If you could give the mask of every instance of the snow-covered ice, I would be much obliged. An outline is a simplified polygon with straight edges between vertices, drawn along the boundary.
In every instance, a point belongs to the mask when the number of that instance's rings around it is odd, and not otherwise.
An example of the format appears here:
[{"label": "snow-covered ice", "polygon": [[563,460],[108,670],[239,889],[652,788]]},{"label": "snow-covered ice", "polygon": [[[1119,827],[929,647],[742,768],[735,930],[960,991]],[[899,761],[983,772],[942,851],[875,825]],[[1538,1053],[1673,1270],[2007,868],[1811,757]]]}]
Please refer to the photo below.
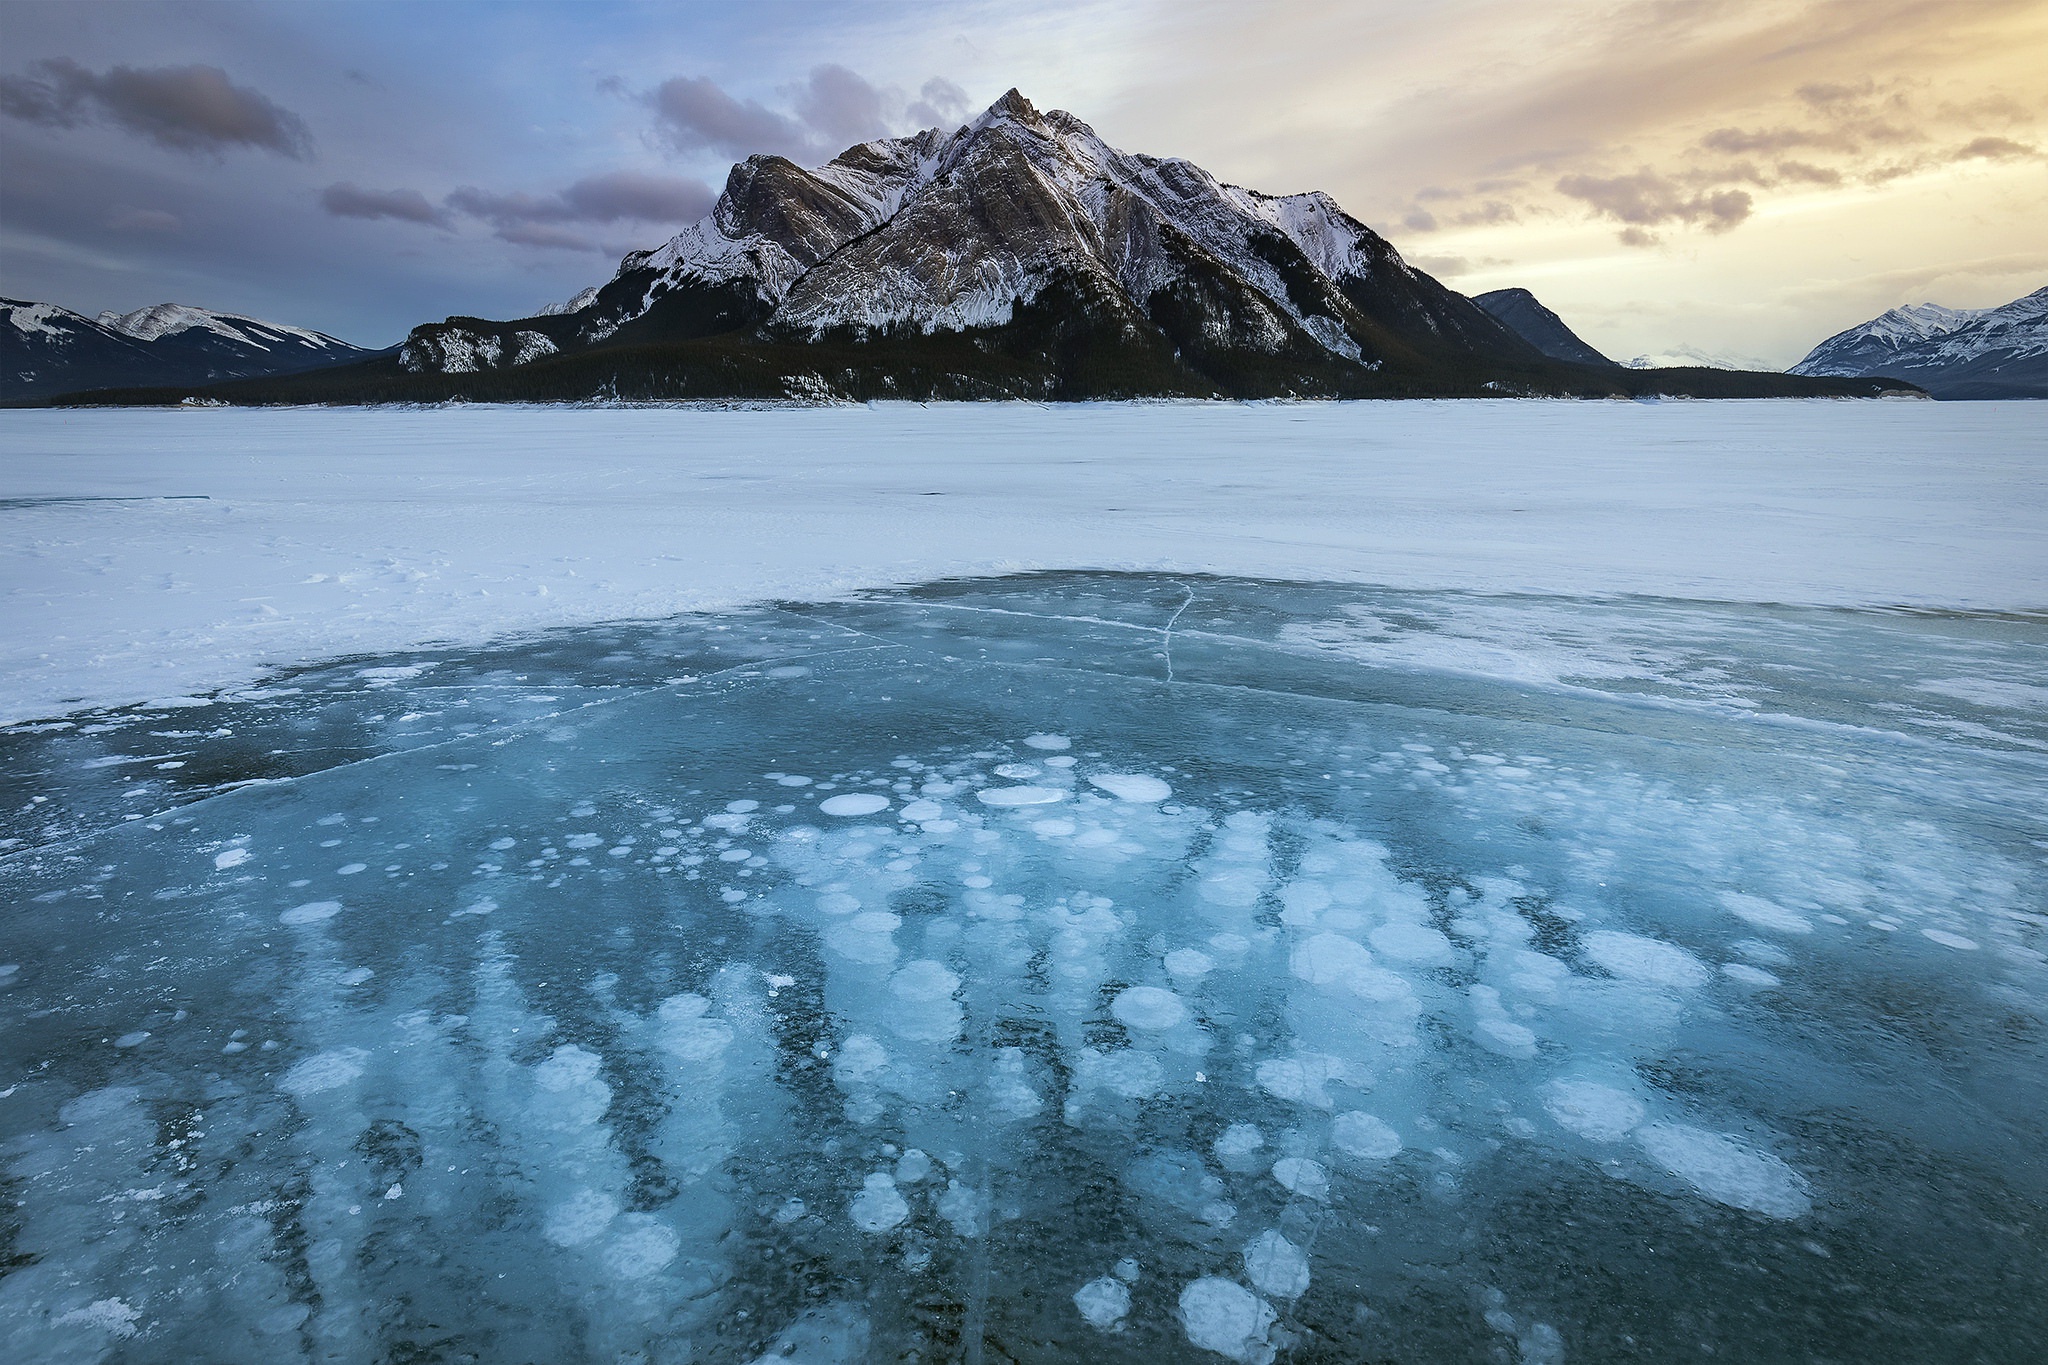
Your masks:
[{"label": "snow-covered ice", "polygon": [[[1325,546],[1321,582],[1195,573],[1049,572],[874,592],[654,620],[572,624],[483,645],[430,610],[403,622],[367,594],[304,647],[391,646],[257,676],[250,655],[93,695],[109,705],[0,729],[0,1159],[9,1183],[0,1344],[8,1360],[546,1359],[552,1361],[960,1358],[966,1341],[1051,1360],[1600,1359],[1626,1354],[1771,1359],[1791,1340],[1836,1359],[1935,1359],[1969,1322],[1973,1350],[2015,1360],[2048,1328],[2048,1195],[2038,1163],[2048,1011],[2047,627],[2027,612],[1830,607],[1558,592],[1602,569],[1525,556],[1546,594],[1333,582],[1393,561]],[[1809,597],[1860,554],[1854,527],[1795,566],[1714,561],[1752,596]],[[120,596],[48,662],[73,691],[123,628]],[[1167,422],[1330,427],[1341,409],[1150,410]],[[897,422],[869,413],[582,415],[634,422]],[[1910,433],[1927,407],[1799,405],[1704,417],[1709,431],[1755,412],[1895,413]],[[1004,461],[1003,423],[1124,422],[1121,410],[1028,417],[999,409],[989,459]],[[1264,557],[1334,531],[1274,515]],[[1143,537],[1191,513],[1162,473]],[[1432,574],[1479,542],[1447,512]],[[54,503],[17,511],[56,564]],[[1968,599],[1969,568],[1924,574],[1932,596]],[[1659,424],[1677,404],[1569,421]],[[1388,410],[1392,442],[1430,423],[1421,408]],[[1796,534],[1862,514],[1813,504]],[[471,414],[367,414],[401,425]]]},{"label": "snow-covered ice", "polygon": [[[1661,595],[1777,603],[2039,609],[2048,599],[2048,435],[2031,405],[1814,402],[955,405],[725,411],[576,409],[17,411],[0,424],[0,720],[53,716],[81,706],[198,696],[304,662],[442,643],[469,645],[546,627],[821,597],[954,575],[1094,567],[1491,591]],[[1422,635],[1380,621],[1380,654],[1417,650],[1486,671],[1633,666],[1624,638],[1559,640],[1535,613]]]}]

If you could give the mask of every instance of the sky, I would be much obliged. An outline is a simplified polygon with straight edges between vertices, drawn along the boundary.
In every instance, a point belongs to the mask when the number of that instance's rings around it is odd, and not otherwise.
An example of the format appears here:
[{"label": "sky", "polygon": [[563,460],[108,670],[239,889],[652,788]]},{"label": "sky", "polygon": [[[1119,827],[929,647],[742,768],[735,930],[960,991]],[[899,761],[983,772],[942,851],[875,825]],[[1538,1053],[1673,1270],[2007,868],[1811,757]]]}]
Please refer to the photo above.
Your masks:
[{"label": "sky", "polygon": [[1039,0],[1035,3],[759,0],[748,3],[336,0],[259,3],[0,0],[0,293],[97,314],[175,301],[313,327],[363,345],[392,345],[413,325],[451,315],[519,317],[609,278],[624,251],[654,247],[707,211],[734,160],[763,151],[815,165],[862,139],[960,123],[1014,85],[1040,107],[1071,110],[1116,147],[1193,160],[1224,180],[1279,194],[1323,188],[1420,266],[1464,293],[1527,286],[1591,343],[1617,358],[1687,347],[1787,366],[1822,338],[1903,302],[1988,307],[2048,282],[2048,0],[1260,0]]}]

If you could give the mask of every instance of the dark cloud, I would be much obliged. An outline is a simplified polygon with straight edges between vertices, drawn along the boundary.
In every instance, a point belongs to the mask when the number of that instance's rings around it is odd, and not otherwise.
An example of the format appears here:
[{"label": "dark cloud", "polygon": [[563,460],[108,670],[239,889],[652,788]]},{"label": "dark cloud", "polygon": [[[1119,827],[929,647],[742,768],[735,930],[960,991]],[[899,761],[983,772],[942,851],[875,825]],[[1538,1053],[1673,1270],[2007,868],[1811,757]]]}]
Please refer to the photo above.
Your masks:
[{"label": "dark cloud", "polygon": [[659,137],[675,150],[686,154],[707,151],[737,159],[756,154],[778,154],[813,165],[861,142],[892,135],[907,122],[919,127],[957,128],[970,108],[966,93],[950,81],[936,77],[924,83],[916,100],[907,102],[898,91],[876,86],[844,66],[828,64],[813,68],[803,81],[781,89],[792,110],[785,115],[754,100],[739,100],[708,77],[677,77],[663,82],[647,98],[655,113]]},{"label": "dark cloud", "polygon": [[124,206],[108,214],[107,225],[114,231],[128,233],[170,233],[179,231],[183,224],[178,216],[165,210],[128,207]]},{"label": "dark cloud", "polygon": [[115,66],[100,75],[65,57],[34,62],[25,75],[0,77],[0,112],[21,121],[66,129],[91,121],[103,121],[177,151],[216,153],[235,146],[262,149],[295,159],[310,159],[312,142],[303,120],[256,90],[234,85],[221,68],[203,65],[149,68]]},{"label": "dark cloud", "polygon": [[609,222],[625,220],[682,225],[696,221],[709,213],[717,197],[711,187],[698,179],[618,171],[583,178],[562,192],[561,199],[584,221]]},{"label": "dark cloud", "polygon": [[1697,226],[1716,233],[1731,230],[1749,217],[1754,204],[1750,193],[1733,188],[1696,190],[1680,181],[1645,168],[1635,173],[1617,176],[1568,175],[1556,182],[1558,192],[1588,204],[1599,214],[1628,225],[1621,238],[1630,245],[1646,245],[1655,240],[1649,229],[1664,225]]},{"label": "dark cloud", "polygon": [[392,219],[442,227],[447,226],[446,215],[426,199],[419,191],[408,189],[381,190],[365,189],[348,182],[340,182],[327,187],[320,196],[321,205],[329,214],[340,217],[371,219]]},{"label": "dark cloud", "polygon": [[607,224],[629,221],[680,227],[696,221],[709,212],[717,197],[710,187],[698,179],[619,171],[583,178],[556,194],[498,193],[462,186],[445,198],[448,208],[491,224],[499,238],[517,244],[559,249],[605,251],[611,249],[570,229],[568,224]]},{"label": "dark cloud", "polygon": [[1417,204],[1409,210],[1402,219],[1402,225],[1410,231],[1422,233],[1435,231],[1440,226],[1435,214]]},{"label": "dark cloud", "polygon": [[812,143],[807,130],[792,119],[772,111],[755,101],[738,102],[708,77],[678,78],[665,81],[649,96],[662,137],[680,152],[708,150],[724,156],[740,157],[760,153],[807,156]]},{"label": "dark cloud", "polygon": [[969,97],[961,87],[942,77],[933,77],[922,86],[919,99],[908,106],[905,114],[920,128],[937,128],[948,132],[963,123],[971,109]]},{"label": "dark cloud", "polygon": [[2038,157],[2042,154],[2035,148],[2003,137],[1983,136],[1975,139],[1958,149],[1955,159],[1960,160],[1981,158],[1996,160],[2025,159]]}]

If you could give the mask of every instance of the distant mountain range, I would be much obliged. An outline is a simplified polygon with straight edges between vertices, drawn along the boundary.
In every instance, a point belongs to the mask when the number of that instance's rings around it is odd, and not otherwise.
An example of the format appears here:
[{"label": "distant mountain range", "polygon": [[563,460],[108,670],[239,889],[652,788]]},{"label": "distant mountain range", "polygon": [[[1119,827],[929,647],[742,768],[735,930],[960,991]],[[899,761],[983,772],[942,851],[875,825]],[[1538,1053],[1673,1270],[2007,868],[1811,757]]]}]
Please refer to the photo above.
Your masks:
[{"label": "distant mountain range", "polygon": [[226,379],[282,375],[363,358],[374,353],[319,332],[169,303],[124,314],[102,313],[96,321],[52,304],[0,299],[0,399],[17,399],[102,388],[208,383]]},{"label": "distant mountain range", "polygon": [[1952,309],[1929,303],[1897,308],[1826,339],[1793,368],[1791,373],[1812,376],[1861,377],[1879,375],[1907,379],[1940,398],[2048,398],[2048,286],[1999,307],[1971,310]]},{"label": "distant mountain range", "polygon": [[[218,382],[190,395],[240,402],[741,399],[1532,396],[1868,396],[1901,387],[1885,381],[1680,369],[1637,372],[1608,363],[1523,290],[1513,320],[1442,285],[1320,191],[1279,197],[1222,183],[1191,162],[1119,152],[1071,114],[1039,111],[1014,89],[961,129],[862,143],[813,171],[770,155],[736,164],[711,214],[655,250],[628,254],[611,280],[533,316],[504,322],[462,316],[415,328],[396,352],[306,374]],[[165,389],[93,395],[94,401],[162,402],[177,395]]]}]

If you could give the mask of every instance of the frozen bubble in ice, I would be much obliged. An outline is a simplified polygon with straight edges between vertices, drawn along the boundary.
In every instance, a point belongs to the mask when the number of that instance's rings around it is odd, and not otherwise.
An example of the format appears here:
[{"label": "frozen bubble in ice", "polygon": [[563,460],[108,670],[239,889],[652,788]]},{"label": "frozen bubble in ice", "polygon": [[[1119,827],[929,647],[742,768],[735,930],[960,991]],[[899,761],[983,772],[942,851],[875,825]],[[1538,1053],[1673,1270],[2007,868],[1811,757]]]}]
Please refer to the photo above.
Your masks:
[{"label": "frozen bubble in ice", "polygon": [[903,1152],[896,1165],[894,1177],[898,1184],[916,1184],[927,1178],[932,1172],[933,1162],[927,1154],[920,1150],[912,1148]]},{"label": "frozen bubble in ice", "polygon": [[1373,970],[1374,966],[1371,954],[1360,944],[1343,936],[1329,933],[1319,933],[1296,945],[1290,954],[1290,971],[1299,979],[1318,986],[1344,984],[1350,977]]},{"label": "frozen bubble in ice", "polygon": [[247,862],[252,855],[247,848],[236,847],[228,849],[216,855],[214,859],[214,865],[217,870],[226,870]]},{"label": "frozen bubble in ice", "polygon": [[892,912],[882,911],[868,911],[855,915],[848,923],[850,928],[859,933],[879,934],[892,932],[901,925],[901,917]]},{"label": "frozen bubble in ice", "polygon": [[647,1214],[628,1214],[619,1219],[621,1229],[606,1248],[603,1259],[606,1271],[620,1279],[629,1280],[645,1278],[663,1269],[674,1260],[680,1247],[680,1239],[676,1231]]},{"label": "frozen bubble in ice", "polygon": [[1383,1161],[1391,1158],[1401,1151],[1403,1143],[1398,1133],[1378,1117],[1360,1110],[1338,1114],[1332,1124],[1332,1143],[1338,1149],[1350,1155],[1368,1160]]},{"label": "frozen bubble in ice", "polygon": [[1426,965],[1448,964],[1452,959],[1451,943],[1445,935],[1428,926],[1406,922],[1396,922],[1377,927],[1368,936],[1372,949],[1392,959]]},{"label": "frozen bubble in ice", "polygon": [[1249,907],[1257,902],[1266,882],[1263,873],[1253,870],[1232,868],[1213,873],[1203,878],[1198,887],[1198,892],[1204,900],[1220,905],[1235,907]]},{"label": "frozen bubble in ice", "polygon": [[1140,774],[1097,774],[1089,777],[1089,783],[1122,801],[1137,803],[1154,803],[1163,801],[1171,795],[1171,785],[1156,777]]},{"label": "frozen bubble in ice", "polygon": [[1115,1327],[1130,1312],[1131,1298],[1128,1286],[1116,1278],[1104,1276],[1090,1281],[1074,1293],[1073,1302],[1085,1321],[1095,1328],[1105,1330]]},{"label": "frozen bubble in ice", "polygon": [[858,1308],[849,1304],[832,1304],[803,1312],[751,1365],[856,1365],[869,1359],[870,1324]]},{"label": "frozen bubble in ice", "polygon": [[840,817],[857,817],[875,814],[887,808],[890,804],[889,798],[873,793],[845,793],[826,798],[818,807],[825,814]]},{"label": "frozen bubble in ice", "polygon": [[949,1178],[946,1191],[936,1201],[937,1212],[953,1227],[956,1234],[964,1239],[979,1236],[985,1201],[976,1190]]},{"label": "frozen bubble in ice", "polygon": [[1164,1072],[1161,1063],[1150,1053],[1135,1049],[1121,1049],[1105,1053],[1084,1048],[1076,1057],[1076,1080],[1082,1088],[1100,1087],[1131,1099],[1149,1098],[1164,1086]]},{"label": "frozen bubble in ice", "polygon": [[515,847],[517,841],[509,837],[501,837],[492,841],[488,846],[493,851],[503,852]]},{"label": "frozen bubble in ice", "polygon": [[1733,892],[1724,892],[1721,896],[1722,905],[1740,919],[1756,928],[1786,933],[1805,934],[1813,932],[1813,924],[1804,917],[1773,902],[1756,896]]},{"label": "frozen bubble in ice", "polygon": [[1177,979],[1192,981],[1198,980],[1213,971],[1215,963],[1209,955],[1193,948],[1182,948],[1164,954],[1163,963],[1168,973]]},{"label": "frozen bubble in ice", "polygon": [[1753,1149],[1728,1136],[1688,1125],[1657,1123],[1641,1128],[1637,1141],[1653,1161],[1717,1203],[1782,1219],[1798,1218],[1808,1212],[1811,1204],[1807,1182],[1796,1171],[1774,1156]]},{"label": "frozen bubble in ice", "polygon": [[1040,733],[1024,737],[1023,743],[1029,747],[1045,751],[1064,751],[1071,747],[1071,739],[1063,735],[1048,733]]},{"label": "frozen bubble in ice", "polygon": [[1042,769],[1035,765],[1027,763],[1004,763],[996,766],[993,771],[996,776],[1015,781],[1023,781],[1042,775]]},{"label": "frozen bubble in ice", "polygon": [[771,667],[765,671],[765,676],[774,679],[791,679],[809,676],[813,670],[807,666],[790,664]]},{"label": "frozen bubble in ice", "polygon": [[960,986],[960,977],[941,963],[931,959],[921,959],[906,964],[893,975],[890,982],[890,992],[905,1002],[927,1003],[949,999]]},{"label": "frozen bubble in ice", "polygon": [[727,802],[724,808],[727,813],[738,814],[746,814],[759,810],[760,802],[754,799],[739,799]]},{"label": "frozen bubble in ice", "polygon": [[1250,940],[1239,934],[1228,932],[1223,932],[1212,936],[1208,941],[1209,945],[1220,954],[1226,956],[1238,956],[1248,952],[1251,946]]},{"label": "frozen bubble in ice", "polygon": [[1111,1009],[1118,1021],[1131,1028],[1152,1031],[1171,1029],[1188,1020],[1188,1010],[1180,998],[1172,992],[1159,987],[1139,986],[1129,988],[1119,993],[1112,1002]]},{"label": "frozen bubble in ice", "polygon": [[1319,882],[1297,881],[1282,887],[1278,895],[1283,905],[1282,922],[1294,926],[1305,926],[1313,923],[1317,914],[1332,905],[1333,899],[1330,889]]},{"label": "frozen bubble in ice", "polygon": [[1272,1307],[1234,1281],[1219,1277],[1202,1277],[1185,1286],[1177,1304],[1185,1333],[1192,1344],[1246,1365],[1265,1365],[1275,1354],[1267,1335],[1277,1319]]},{"label": "frozen bubble in ice", "polygon": [[1112,1268],[1112,1274],[1127,1284],[1136,1284],[1141,1277],[1141,1265],[1134,1257],[1120,1258]]},{"label": "frozen bubble in ice", "polygon": [[620,1211],[618,1201],[606,1193],[585,1188],[549,1210],[543,1222],[543,1234],[551,1243],[566,1247],[583,1245],[594,1240],[603,1233]]},{"label": "frozen bubble in ice", "polygon": [[350,969],[341,974],[340,981],[344,985],[353,987],[365,983],[375,975],[374,971],[367,967],[359,966]]},{"label": "frozen bubble in ice", "polygon": [[59,1110],[59,1121],[68,1126],[83,1126],[110,1123],[121,1119],[140,1099],[140,1092],[133,1087],[113,1086],[85,1093],[66,1103]]},{"label": "frozen bubble in ice", "polygon": [[929,799],[919,799],[910,802],[903,807],[899,813],[902,819],[913,822],[922,822],[936,819],[942,815],[943,809],[937,802]]},{"label": "frozen bubble in ice", "polygon": [[1595,1081],[1575,1078],[1561,1078],[1551,1082],[1545,1089],[1543,1102],[1546,1112],[1561,1126],[1591,1141],[1606,1143],[1620,1140],[1641,1123],[1647,1114],[1645,1104],[1627,1092]]},{"label": "frozen bubble in ice", "polygon": [[861,902],[855,897],[842,892],[831,892],[819,896],[816,903],[821,912],[832,915],[843,915],[852,913],[860,908]]},{"label": "frozen bubble in ice", "polygon": [[834,1079],[843,1085],[850,1086],[872,1084],[889,1067],[890,1059],[886,1050],[874,1037],[864,1034],[857,1034],[846,1037],[833,1064]]},{"label": "frozen bubble in ice", "polygon": [[898,1191],[891,1176],[885,1172],[876,1172],[866,1177],[862,1191],[849,1204],[849,1215],[855,1226],[868,1233],[881,1233],[897,1226],[909,1217],[909,1206]]},{"label": "frozen bubble in ice", "polygon": [[1922,935],[1931,941],[1949,948],[1966,951],[1977,950],[1980,945],[1972,939],[1937,928],[1922,928]]},{"label": "frozen bubble in ice", "polygon": [[1720,970],[1731,979],[1746,985],[1762,988],[1774,987],[1781,984],[1780,978],[1770,972],[1746,963],[1723,963]]},{"label": "frozen bubble in ice", "polygon": [[345,876],[355,875],[367,870],[367,864],[359,862],[352,862],[339,866],[336,870],[336,874]]},{"label": "frozen bubble in ice", "polygon": [[1768,966],[1782,967],[1791,965],[1793,959],[1789,953],[1776,945],[1760,939],[1743,939],[1731,944],[1732,949],[1752,962]]},{"label": "frozen bubble in ice", "polygon": [[126,1049],[138,1046],[152,1036],[149,1030],[140,1030],[123,1034],[114,1040],[114,1047]]},{"label": "frozen bubble in ice", "polygon": [[1329,1192],[1328,1171],[1322,1164],[1311,1159],[1298,1157],[1285,1157],[1275,1162],[1271,1170],[1273,1176],[1282,1186],[1298,1196],[1317,1201],[1325,1201]]},{"label": "frozen bubble in ice", "polygon": [[550,1056],[534,1067],[533,1076],[537,1088],[542,1092],[559,1093],[582,1090],[597,1082],[603,1063],[601,1056],[573,1044],[558,1046]]},{"label": "frozen bubble in ice", "polygon": [[1705,983],[1709,974],[1704,964],[1683,949],[1662,941],[1617,931],[1596,931],[1586,936],[1586,952],[1592,960],[1618,977],[1647,984],[1683,990],[1696,989]]},{"label": "frozen bubble in ice", "polygon": [[284,911],[279,917],[281,923],[291,926],[301,926],[322,922],[332,918],[343,909],[342,902],[327,900],[307,903]]},{"label": "frozen bubble in ice", "polygon": [[780,1225],[786,1225],[804,1217],[807,1209],[803,1199],[792,1196],[784,1200],[773,1212],[772,1217],[774,1222]]},{"label": "frozen bubble in ice", "polygon": [[1071,836],[1076,832],[1077,826],[1074,821],[1062,818],[1049,818],[1036,821],[1031,826],[1034,833],[1050,838],[1058,838]]},{"label": "frozen bubble in ice", "polygon": [[104,1332],[113,1338],[126,1339],[136,1335],[140,1312],[120,1298],[107,1298],[93,1301],[79,1308],[70,1310],[51,1319],[56,1326],[83,1326]]},{"label": "frozen bubble in ice", "polygon": [[1248,1123],[1237,1123],[1227,1127],[1212,1144],[1212,1150],[1220,1162],[1228,1169],[1239,1170],[1253,1169],[1253,1160],[1264,1145],[1264,1136],[1256,1126]]},{"label": "frozen bubble in ice", "polygon": [[1276,1230],[1268,1230],[1245,1246],[1242,1257],[1247,1279],[1263,1294],[1282,1299],[1298,1299],[1306,1290],[1310,1281],[1309,1263],[1302,1250]]},{"label": "frozen bubble in ice", "polygon": [[306,1096],[338,1088],[355,1080],[363,1073],[368,1053],[360,1048],[345,1047],[319,1053],[301,1061],[288,1070],[279,1083],[280,1088],[300,1096]]},{"label": "frozen bubble in ice", "polygon": [[1024,807],[1056,803],[1064,799],[1067,794],[1060,789],[1028,785],[980,789],[976,794],[978,800],[987,805],[1000,808]]}]

